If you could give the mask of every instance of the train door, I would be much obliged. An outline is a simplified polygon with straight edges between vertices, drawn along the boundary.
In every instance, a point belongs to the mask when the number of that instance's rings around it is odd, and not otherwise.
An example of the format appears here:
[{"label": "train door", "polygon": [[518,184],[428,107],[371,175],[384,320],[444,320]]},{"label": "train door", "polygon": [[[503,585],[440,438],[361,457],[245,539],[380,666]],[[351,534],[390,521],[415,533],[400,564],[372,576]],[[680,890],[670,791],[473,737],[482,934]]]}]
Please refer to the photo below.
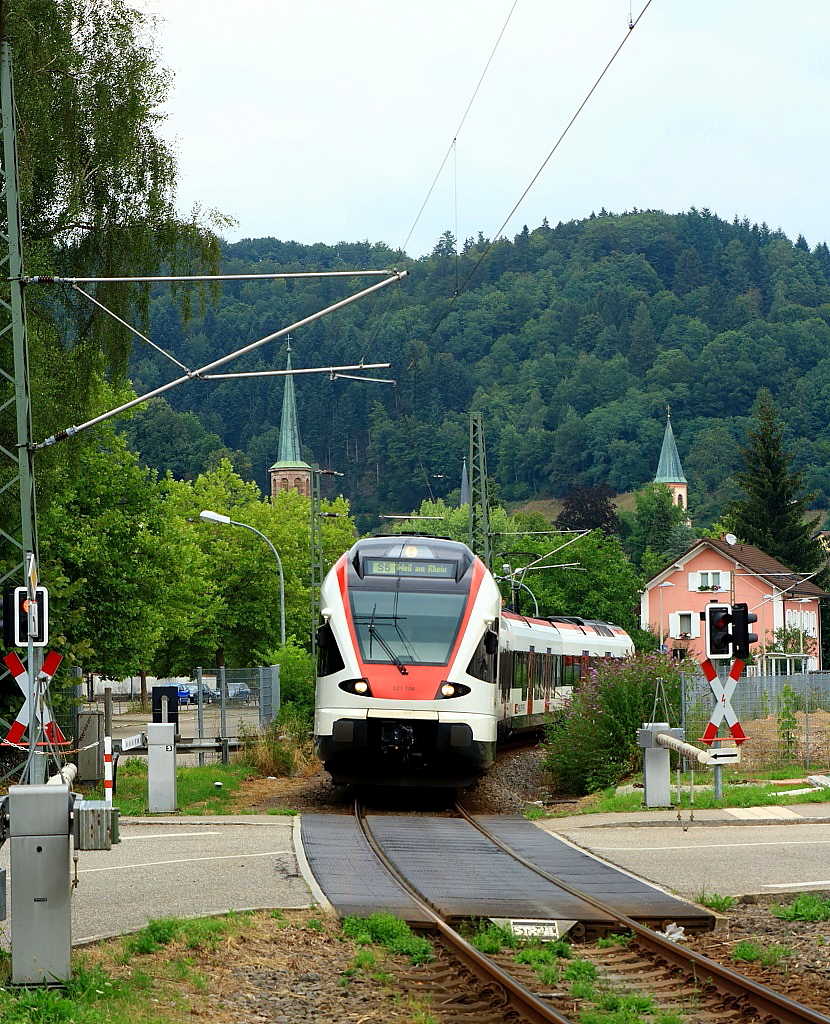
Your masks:
[{"label": "train door", "polygon": [[505,738],[510,732],[510,720],[512,716],[511,697],[511,692],[513,681],[513,652],[504,648],[499,654],[499,676],[498,681],[501,709],[498,724],[498,730],[500,738]]},{"label": "train door", "polygon": [[535,690],[536,676],[536,658],[533,645],[531,646],[527,658],[527,687],[526,714],[530,717],[533,713],[533,703]]}]

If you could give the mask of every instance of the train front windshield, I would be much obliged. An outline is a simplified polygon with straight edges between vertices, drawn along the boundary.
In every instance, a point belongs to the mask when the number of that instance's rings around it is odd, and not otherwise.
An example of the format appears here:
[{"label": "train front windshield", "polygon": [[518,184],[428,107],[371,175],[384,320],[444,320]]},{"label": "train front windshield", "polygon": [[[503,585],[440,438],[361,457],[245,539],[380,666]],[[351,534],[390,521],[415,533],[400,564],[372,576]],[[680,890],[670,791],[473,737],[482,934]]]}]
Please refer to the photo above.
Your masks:
[{"label": "train front windshield", "polygon": [[350,589],[350,599],[353,619],[363,662],[442,665],[447,663],[461,624],[468,595],[464,593],[442,593],[417,591]]}]

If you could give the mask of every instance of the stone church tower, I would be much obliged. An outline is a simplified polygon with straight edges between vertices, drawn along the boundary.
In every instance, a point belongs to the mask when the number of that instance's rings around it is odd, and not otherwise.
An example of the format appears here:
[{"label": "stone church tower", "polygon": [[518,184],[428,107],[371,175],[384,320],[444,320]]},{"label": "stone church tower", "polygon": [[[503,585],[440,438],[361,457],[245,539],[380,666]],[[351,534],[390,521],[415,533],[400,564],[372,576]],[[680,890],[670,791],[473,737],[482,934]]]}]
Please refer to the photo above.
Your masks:
[{"label": "stone church tower", "polygon": [[667,407],[667,422],[657,472],[653,482],[665,484],[671,492],[674,504],[688,509],[688,487],[677,449],[671,424],[670,413],[671,408]]},{"label": "stone church tower", "polygon": [[[289,372],[285,378],[278,456],[277,460],[269,469],[272,499],[280,490],[296,490],[300,493],[310,497],[312,467],[301,458],[301,446],[293,380],[293,375]],[[291,371],[290,340],[288,347],[286,370]]]}]

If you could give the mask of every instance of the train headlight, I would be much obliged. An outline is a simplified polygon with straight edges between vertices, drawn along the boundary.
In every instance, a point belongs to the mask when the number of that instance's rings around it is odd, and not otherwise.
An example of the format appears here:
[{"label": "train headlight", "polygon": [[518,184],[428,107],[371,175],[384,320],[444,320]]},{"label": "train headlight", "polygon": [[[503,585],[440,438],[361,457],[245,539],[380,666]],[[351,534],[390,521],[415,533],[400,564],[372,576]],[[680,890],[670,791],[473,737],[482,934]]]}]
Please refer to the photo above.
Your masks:
[{"label": "train headlight", "polygon": [[372,696],[370,685],[367,679],[363,678],[344,680],[338,684],[339,689],[352,694],[363,696]]},{"label": "train headlight", "polygon": [[470,687],[461,683],[453,683],[445,680],[440,685],[435,695],[435,700],[443,699],[447,699],[460,697],[470,693]]}]

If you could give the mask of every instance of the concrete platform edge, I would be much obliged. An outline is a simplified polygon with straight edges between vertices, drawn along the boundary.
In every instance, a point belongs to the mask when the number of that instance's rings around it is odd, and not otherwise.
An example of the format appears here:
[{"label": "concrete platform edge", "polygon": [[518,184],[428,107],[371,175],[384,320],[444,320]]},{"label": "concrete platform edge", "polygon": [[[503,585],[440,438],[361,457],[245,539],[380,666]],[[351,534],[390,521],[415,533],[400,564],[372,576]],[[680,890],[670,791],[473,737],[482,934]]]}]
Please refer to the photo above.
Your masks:
[{"label": "concrete platform edge", "polygon": [[327,898],[314,877],[304,851],[302,839],[301,815],[297,815],[293,820],[292,839],[295,856],[300,872],[316,903],[326,910],[337,915],[336,909]]}]

